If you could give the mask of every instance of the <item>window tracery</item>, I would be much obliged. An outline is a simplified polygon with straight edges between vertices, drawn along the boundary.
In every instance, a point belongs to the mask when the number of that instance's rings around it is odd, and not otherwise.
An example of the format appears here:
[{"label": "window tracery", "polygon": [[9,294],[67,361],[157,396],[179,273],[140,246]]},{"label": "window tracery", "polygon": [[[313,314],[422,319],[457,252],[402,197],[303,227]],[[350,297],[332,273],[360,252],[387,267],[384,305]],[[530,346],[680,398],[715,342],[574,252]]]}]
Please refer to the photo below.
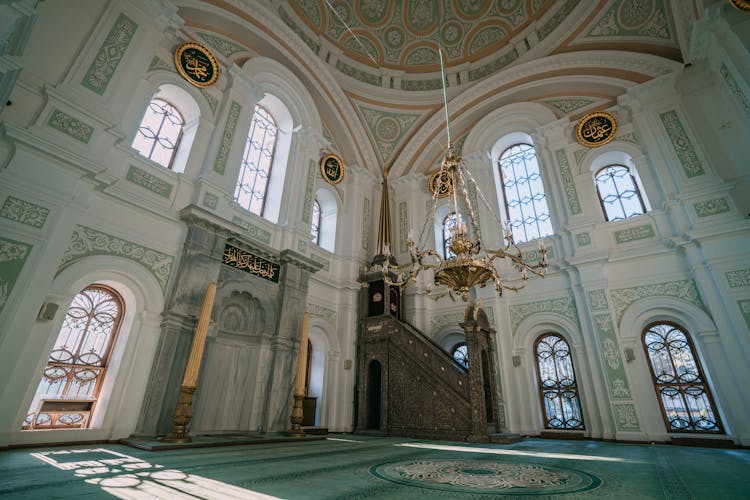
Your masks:
[{"label": "window tracery", "polygon": [[584,426],[576,379],[569,345],[563,338],[555,334],[544,334],[537,339],[535,346],[536,367],[537,371],[540,397],[544,414],[544,427],[548,429],[562,429],[583,430]]},{"label": "window tracery", "polygon": [[643,333],[643,345],[647,354],[655,388],[667,429],[671,432],[707,432],[722,433],[723,429],[702,369],[687,332],[677,325],[669,322],[659,322],[647,326]]},{"label": "window tracery", "polygon": [[646,213],[646,207],[635,178],[629,167],[619,164],[612,164],[604,167],[596,173],[595,178],[598,196],[607,221],[619,220]]},{"label": "window tracery", "polygon": [[451,350],[451,355],[455,361],[465,368],[468,368],[469,359],[468,358],[468,348],[466,342],[458,342]]},{"label": "window tracery", "polygon": [[132,145],[141,155],[167,168],[172,168],[172,164],[183,133],[185,122],[184,118],[177,108],[165,100],[158,98],[153,98],[147,106]]},{"label": "window tracery", "polygon": [[22,426],[22,430],[85,428],[89,426],[108,364],[113,345],[121,324],[124,309],[122,300],[115,291],[102,285],[91,285],[76,295],[69,307],[28,413]]},{"label": "window tracery", "polygon": [[320,246],[321,219],[321,208],[320,203],[316,197],[313,202],[312,213],[311,234],[313,238],[313,243]]},{"label": "window tracery", "polygon": [[272,115],[263,107],[256,104],[242,159],[240,171],[234,197],[238,204],[247,210],[262,217],[264,209],[273,160],[278,130],[276,123]]},{"label": "window tracery", "polygon": [[503,191],[507,220],[516,242],[524,242],[552,234],[552,226],[541,176],[535,151],[532,145],[524,143],[518,143],[507,148],[500,156],[498,163]]}]

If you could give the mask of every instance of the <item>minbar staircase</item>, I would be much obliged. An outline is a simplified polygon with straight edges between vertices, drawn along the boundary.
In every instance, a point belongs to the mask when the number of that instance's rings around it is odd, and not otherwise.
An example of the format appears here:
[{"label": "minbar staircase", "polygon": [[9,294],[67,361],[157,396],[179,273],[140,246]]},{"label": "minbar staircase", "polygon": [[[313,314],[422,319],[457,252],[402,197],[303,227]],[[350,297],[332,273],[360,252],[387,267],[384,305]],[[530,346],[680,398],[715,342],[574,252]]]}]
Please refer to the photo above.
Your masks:
[{"label": "minbar staircase", "polygon": [[479,307],[470,305],[460,326],[465,330],[469,360],[469,369],[462,367],[445,351],[422,333],[391,315],[382,315],[365,318],[359,341],[359,367],[357,432],[421,438],[486,442],[508,443],[520,440],[520,435],[504,433],[496,427],[498,410],[492,337],[494,333],[490,326],[485,312]]}]

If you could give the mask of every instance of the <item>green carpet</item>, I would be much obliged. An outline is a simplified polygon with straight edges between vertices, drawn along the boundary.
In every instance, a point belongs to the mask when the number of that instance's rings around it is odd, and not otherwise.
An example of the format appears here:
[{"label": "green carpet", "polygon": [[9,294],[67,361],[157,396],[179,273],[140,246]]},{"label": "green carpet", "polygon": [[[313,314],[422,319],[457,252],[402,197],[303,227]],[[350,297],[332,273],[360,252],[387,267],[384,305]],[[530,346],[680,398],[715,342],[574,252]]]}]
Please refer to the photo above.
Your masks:
[{"label": "green carpet", "polygon": [[396,438],[336,435],[327,440],[149,452],[119,445],[73,446],[0,452],[0,498],[124,498],[128,499],[177,498],[223,499],[228,498],[346,498],[523,498],[536,497],[569,499],[590,498],[750,498],[750,451],[658,445],[633,445],[598,442],[530,439],[510,445],[481,445]]}]

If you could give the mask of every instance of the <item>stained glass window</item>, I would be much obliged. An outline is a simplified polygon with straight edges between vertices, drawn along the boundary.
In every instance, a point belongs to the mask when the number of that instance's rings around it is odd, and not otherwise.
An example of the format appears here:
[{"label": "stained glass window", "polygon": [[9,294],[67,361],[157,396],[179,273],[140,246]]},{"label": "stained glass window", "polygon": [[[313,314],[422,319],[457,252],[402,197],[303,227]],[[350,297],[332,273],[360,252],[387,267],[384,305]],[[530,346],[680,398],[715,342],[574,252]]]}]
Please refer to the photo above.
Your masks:
[{"label": "stained glass window", "polygon": [[629,168],[623,165],[613,164],[599,170],[595,177],[599,199],[607,221],[625,219],[632,216],[643,214],[647,211],[635,179]]},{"label": "stained glass window", "polygon": [[123,312],[122,301],[114,290],[100,285],[92,285],[76,295],[69,307],[28,413],[22,426],[22,430],[84,428],[89,425],[108,363],[113,344],[119,328]]},{"label": "stained glass window", "polygon": [[524,242],[552,234],[552,226],[541,176],[534,148],[529,144],[520,143],[510,147],[503,152],[499,160],[499,164],[505,203],[507,219],[516,242]]},{"label": "stained glass window", "polygon": [[167,168],[171,168],[173,158],[179,144],[185,122],[179,111],[169,103],[159,98],[154,98],[148,105],[131,147],[138,151],[141,155]]},{"label": "stained glass window", "polygon": [[451,351],[451,354],[455,361],[464,367],[468,369],[468,351],[466,342],[460,342],[454,346]]},{"label": "stained glass window", "polygon": [[321,207],[319,202],[317,198],[313,200],[312,213],[312,217],[311,232],[314,244],[320,245],[321,218]]},{"label": "stained glass window", "polygon": [[721,423],[699,361],[696,356],[689,335],[677,325],[666,322],[659,322],[648,326],[643,334],[644,347],[647,353],[656,391],[668,431],[673,432],[708,432],[723,433]]},{"label": "stained glass window", "polygon": [[456,255],[450,250],[450,245],[452,241],[452,231],[456,226],[458,221],[456,212],[449,214],[444,218],[442,225],[443,239],[443,257],[447,259]]},{"label": "stained glass window", "polygon": [[271,170],[278,129],[272,116],[267,110],[260,106],[256,105],[241,163],[241,167],[235,192],[235,200],[244,208],[262,217]]},{"label": "stained glass window", "polygon": [[535,345],[536,363],[540,394],[544,415],[544,427],[550,429],[574,429],[583,430],[584,426],[576,379],[570,349],[567,342],[557,334],[545,334],[538,338]]}]

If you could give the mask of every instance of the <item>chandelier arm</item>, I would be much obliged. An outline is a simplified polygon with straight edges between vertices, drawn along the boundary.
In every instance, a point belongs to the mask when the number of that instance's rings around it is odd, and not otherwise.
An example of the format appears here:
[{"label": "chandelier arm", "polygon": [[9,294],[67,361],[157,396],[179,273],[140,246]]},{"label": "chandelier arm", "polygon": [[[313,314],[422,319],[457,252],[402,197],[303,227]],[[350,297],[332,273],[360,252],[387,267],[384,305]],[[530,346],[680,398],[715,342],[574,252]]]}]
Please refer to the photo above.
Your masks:
[{"label": "chandelier arm", "polygon": [[484,193],[479,189],[476,181],[467,167],[465,170],[466,174],[473,185],[475,190],[478,194],[480,198],[488,210],[493,216],[498,224],[502,227],[503,225],[498,216],[492,208],[484,195]]},{"label": "chandelier arm", "polygon": [[[458,176],[458,184],[460,182],[465,205],[466,204],[469,214],[470,221],[473,229],[478,240],[481,238],[481,235],[478,222],[469,197],[468,195],[467,186],[463,174],[463,169],[459,163],[456,169]],[[457,189],[458,186],[454,187]]]},{"label": "chandelier arm", "polygon": [[[432,202],[430,206],[430,209],[425,219],[424,223],[420,232],[419,239],[417,240],[417,244],[421,245],[425,236],[425,233],[429,224],[434,218],[436,210],[437,202],[437,188],[432,197]],[[424,243],[426,244],[426,240]]]}]

